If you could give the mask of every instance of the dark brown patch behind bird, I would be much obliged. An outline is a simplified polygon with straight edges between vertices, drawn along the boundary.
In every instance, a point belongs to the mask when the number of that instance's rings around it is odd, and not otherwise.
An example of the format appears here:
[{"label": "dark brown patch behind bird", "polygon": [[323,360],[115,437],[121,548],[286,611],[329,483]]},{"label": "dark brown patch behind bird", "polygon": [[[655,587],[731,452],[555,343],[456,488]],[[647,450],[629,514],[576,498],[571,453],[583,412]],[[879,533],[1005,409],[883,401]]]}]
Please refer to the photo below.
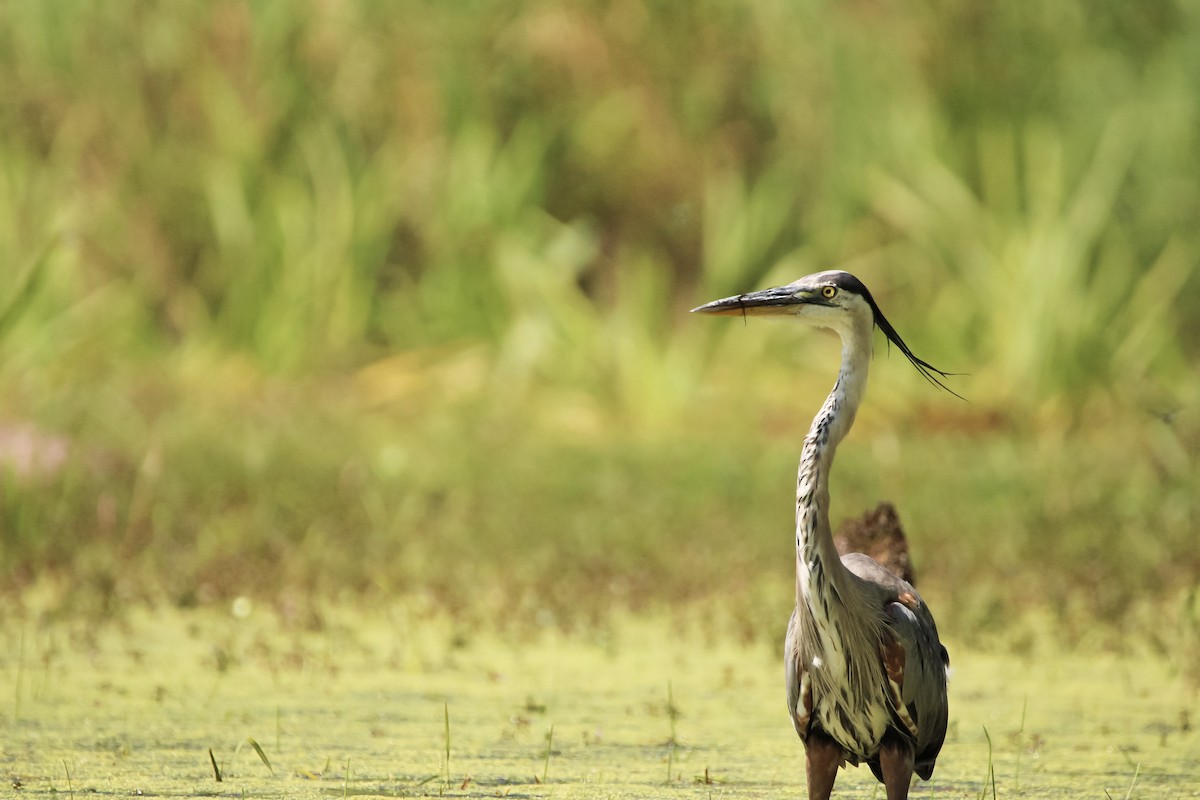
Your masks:
[{"label": "dark brown patch behind bird", "polygon": [[859,517],[844,521],[835,535],[835,545],[840,555],[854,552],[866,554],[887,569],[909,583],[914,583],[914,579],[907,541],[897,511],[890,502],[879,502],[875,509],[866,512]]}]

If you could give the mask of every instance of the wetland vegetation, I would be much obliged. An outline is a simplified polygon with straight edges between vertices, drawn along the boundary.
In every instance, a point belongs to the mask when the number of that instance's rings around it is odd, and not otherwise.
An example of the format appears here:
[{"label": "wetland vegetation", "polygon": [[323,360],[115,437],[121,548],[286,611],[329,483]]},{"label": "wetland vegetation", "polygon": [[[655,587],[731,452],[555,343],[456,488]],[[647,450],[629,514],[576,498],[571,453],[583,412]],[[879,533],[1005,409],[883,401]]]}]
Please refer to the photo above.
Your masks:
[{"label": "wetland vegetation", "polygon": [[[915,352],[949,371],[967,403],[934,391],[881,346],[866,403],[833,476],[834,519],[892,500],[911,538],[918,582],[953,650],[952,738],[927,793],[974,797],[995,796],[1184,798],[1200,793],[1200,532],[1200,9],[1193,0],[1034,3],[608,2],[382,3],[114,0],[0,5],[0,575],[0,766],[25,796],[138,792],[163,795],[800,796],[801,753],[783,714],[777,649],[791,603],[790,499],[800,440],[837,367],[833,341],[779,325],[690,319],[694,304],[839,265],[860,275]],[[873,783],[862,769],[838,780],[840,794],[872,798]]]}]

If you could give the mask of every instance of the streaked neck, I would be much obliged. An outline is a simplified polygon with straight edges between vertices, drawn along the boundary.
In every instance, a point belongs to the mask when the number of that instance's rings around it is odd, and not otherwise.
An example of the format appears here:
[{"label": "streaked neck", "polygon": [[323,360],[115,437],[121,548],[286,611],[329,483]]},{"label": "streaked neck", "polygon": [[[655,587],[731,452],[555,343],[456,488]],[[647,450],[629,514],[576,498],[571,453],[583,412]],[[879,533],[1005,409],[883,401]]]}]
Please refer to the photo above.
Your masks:
[{"label": "streaked neck", "polygon": [[834,386],[814,420],[805,439],[798,475],[796,525],[797,604],[803,607],[822,581],[840,582],[845,571],[834,546],[829,518],[829,475],[837,446],[849,430],[866,389],[868,369],[872,351],[872,324],[868,321],[839,331],[843,343],[841,366]]}]

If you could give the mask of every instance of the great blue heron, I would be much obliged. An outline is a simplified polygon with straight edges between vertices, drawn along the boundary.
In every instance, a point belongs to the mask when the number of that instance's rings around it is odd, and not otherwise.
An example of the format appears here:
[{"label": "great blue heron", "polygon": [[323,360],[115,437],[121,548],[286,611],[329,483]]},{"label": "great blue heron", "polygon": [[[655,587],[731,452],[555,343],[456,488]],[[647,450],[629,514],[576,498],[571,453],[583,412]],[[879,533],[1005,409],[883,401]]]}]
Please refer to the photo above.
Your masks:
[{"label": "great blue heron", "polygon": [[926,779],[930,778],[947,729],[946,651],[940,642],[933,617],[913,586],[865,555],[854,553],[838,558],[830,528],[828,478],[837,446],[848,432],[865,391],[874,327],[878,327],[927,380],[949,390],[939,379],[948,375],[915,356],[886,319],[865,286],[853,274],[826,270],[781,287],[721,299],[696,308],[695,312],[719,315],[780,315],[837,332],[842,342],[841,367],[833,389],[813,421],[804,442],[797,483],[796,518],[796,604],[784,644],[788,711],[805,748],[809,797],[813,800],[830,797],[839,766],[866,762],[885,787],[888,800],[907,798],[913,772]]}]

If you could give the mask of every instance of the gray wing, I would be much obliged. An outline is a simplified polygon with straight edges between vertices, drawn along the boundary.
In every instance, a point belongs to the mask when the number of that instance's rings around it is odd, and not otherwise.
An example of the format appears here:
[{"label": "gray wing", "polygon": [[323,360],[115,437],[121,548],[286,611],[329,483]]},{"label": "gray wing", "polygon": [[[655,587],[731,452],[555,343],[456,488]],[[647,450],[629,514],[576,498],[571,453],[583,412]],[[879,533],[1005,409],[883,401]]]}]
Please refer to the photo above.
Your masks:
[{"label": "gray wing", "polygon": [[788,625],[785,643],[785,680],[787,695],[788,713],[798,734],[803,740],[807,737],[811,708],[811,696],[800,653],[800,643],[796,611],[794,609]]},{"label": "gray wing", "polygon": [[863,554],[847,554],[842,560],[846,567],[876,591],[883,613],[887,633],[881,645],[881,654],[894,700],[899,730],[908,732],[914,741],[915,770],[924,780],[930,777],[946,734],[948,713],[946,678],[948,655],[940,641],[934,619],[914,588]]},{"label": "gray wing", "polygon": [[948,716],[946,674],[948,655],[938,638],[935,622],[925,606],[917,596],[914,603],[896,600],[885,607],[889,627],[895,637],[896,645],[904,652],[898,689],[905,711],[916,727],[914,769],[924,779],[929,780],[946,734]]}]

